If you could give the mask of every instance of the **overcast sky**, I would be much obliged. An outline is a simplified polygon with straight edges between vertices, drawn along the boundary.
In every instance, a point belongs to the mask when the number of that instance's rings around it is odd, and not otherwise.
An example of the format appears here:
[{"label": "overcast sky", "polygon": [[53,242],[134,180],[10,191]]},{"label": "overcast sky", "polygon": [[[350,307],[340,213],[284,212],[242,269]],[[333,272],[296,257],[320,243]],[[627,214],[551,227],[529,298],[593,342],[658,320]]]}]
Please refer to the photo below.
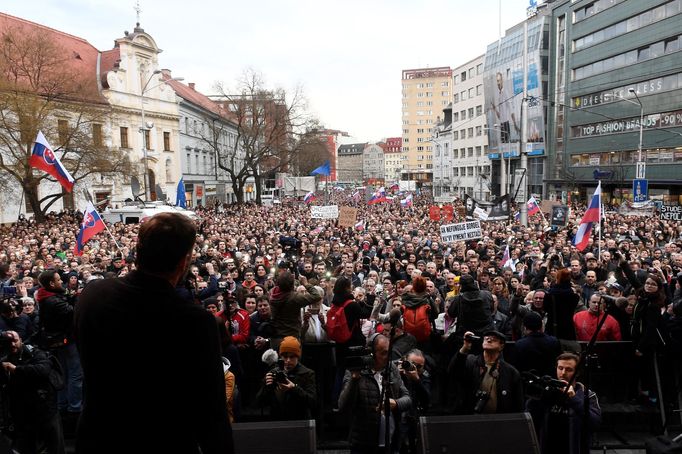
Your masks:
[{"label": "overcast sky", "polygon": [[[484,53],[487,45],[498,38],[499,6],[501,2],[503,31],[526,18],[527,0],[415,0],[266,0],[242,1],[192,0],[140,0],[142,28],[152,36],[163,51],[159,58],[161,67],[171,69],[174,76],[184,77],[186,82],[195,82],[198,90],[210,94],[216,81],[223,81],[230,87],[245,68],[250,67],[261,72],[270,86],[289,88],[299,84],[303,87],[311,110],[326,127],[346,131],[363,142],[401,135],[401,71],[405,69],[442,66],[456,67]],[[2,0],[0,9],[4,12],[84,38],[101,51],[112,48],[115,39],[123,36],[124,30],[132,31],[136,20],[135,0]]]}]

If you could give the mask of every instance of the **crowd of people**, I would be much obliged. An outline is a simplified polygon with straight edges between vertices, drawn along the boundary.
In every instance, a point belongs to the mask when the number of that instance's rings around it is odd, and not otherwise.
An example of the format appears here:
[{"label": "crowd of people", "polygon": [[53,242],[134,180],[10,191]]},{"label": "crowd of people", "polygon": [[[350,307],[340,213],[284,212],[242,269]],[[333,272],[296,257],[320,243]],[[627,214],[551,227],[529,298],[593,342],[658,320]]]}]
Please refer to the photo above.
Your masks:
[{"label": "crowd of people", "polygon": [[[441,241],[440,223],[429,219],[430,195],[416,195],[412,206],[404,207],[395,199],[370,206],[343,190],[321,196],[316,203],[356,206],[361,227],[339,227],[337,219],[311,219],[309,206],[293,198],[275,206],[235,205],[197,209],[197,232],[186,274],[179,280],[174,293],[188,304],[200,306],[215,317],[224,361],[228,412],[232,422],[265,418],[288,420],[323,418],[328,410],[349,415],[350,445],[353,452],[372,452],[390,442],[395,452],[416,452],[418,415],[433,413],[494,413],[531,411],[541,440],[549,441],[563,423],[582,417],[584,395],[588,394],[591,428],[600,421],[597,395],[575,380],[580,367],[580,341],[631,341],[631,365],[636,371],[632,397],[640,403],[655,406],[660,394],[652,372],[654,361],[679,359],[682,342],[682,225],[669,221],[607,213],[601,227],[601,242],[596,234],[581,252],[571,244],[585,207],[573,204],[567,228],[549,228],[541,214],[531,217],[528,228],[511,222],[481,222],[482,238],[446,244]],[[51,213],[41,225],[25,219],[0,229],[1,330],[10,333],[14,350],[33,344],[57,357],[65,376],[44,430],[51,433],[78,419],[82,410],[83,378],[74,319],[82,292],[96,281],[120,278],[139,270],[140,225],[114,224],[85,245],[82,256],[73,255],[81,214],[74,212]],[[541,398],[529,400],[524,378],[526,373],[565,382],[564,391],[551,398],[561,400],[561,411]],[[462,202],[455,200],[452,223],[464,222]],[[8,372],[18,366],[3,358],[3,368]],[[546,444],[544,452],[563,452],[554,444]],[[679,380],[679,368],[670,367],[672,380]],[[568,434],[574,441],[581,436],[578,428]],[[89,306],[98,304],[90,294]],[[64,443],[57,435],[52,444]]]}]

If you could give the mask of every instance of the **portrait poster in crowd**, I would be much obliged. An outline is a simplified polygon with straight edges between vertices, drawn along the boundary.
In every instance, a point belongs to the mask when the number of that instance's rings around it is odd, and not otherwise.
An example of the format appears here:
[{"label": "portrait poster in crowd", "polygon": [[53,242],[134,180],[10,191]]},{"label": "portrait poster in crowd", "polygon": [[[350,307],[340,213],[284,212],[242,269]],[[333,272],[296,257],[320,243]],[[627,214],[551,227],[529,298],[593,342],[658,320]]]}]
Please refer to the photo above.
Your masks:
[{"label": "portrait poster in crowd", "polygon": [[346,206],[342,206],[339,210],[338,225],[340,227],[354,227],[357,221],[357,208],[350,207]]},{"label": "portrait poster in crowd", "polygon": [[441,237],[442,243],[450,243],[456,241],[465,241],[483,238],[479,220],[461,223],[444,225],[440,226]]},{"label": "portrait poster in crowd", "polygon": [[328,206],[310,206],[311,212],[311,218],[316,219],[337,219],[339,216],[339,210],[337,205],[332,205]]},{"label": "portrait poster in crowd", "polygon": [[505,195],[492,202],[485,202],[479,201],[465,194],[464,197],[467,219],[475,219],[474,213],[476,208],[480,208],[487,213],[487,221],[504,221],[509,218],[510,210],[510,195]]},{"label": "portrait poster in crowd", "polygon": [[451,205],[445,205],[441,207],[437,206],[431,206],[429,209],[429,218],[433,221],[437,222],[442,221],[446,221],[448,222],[454,220],[454,207]]},{"label": "portrait poster in crowd", "polygon": [[568,224],[569,211],[568,207],[564,205],[559,205],[557,206],[553,206],[551,210],[551,216],[550,225],[553,227],[564,227]]},{"label": "portrait poster in crowd", "polygon": [[660,220],[682,221],[682,206],[678,205],[662,205],[660,211]]}]

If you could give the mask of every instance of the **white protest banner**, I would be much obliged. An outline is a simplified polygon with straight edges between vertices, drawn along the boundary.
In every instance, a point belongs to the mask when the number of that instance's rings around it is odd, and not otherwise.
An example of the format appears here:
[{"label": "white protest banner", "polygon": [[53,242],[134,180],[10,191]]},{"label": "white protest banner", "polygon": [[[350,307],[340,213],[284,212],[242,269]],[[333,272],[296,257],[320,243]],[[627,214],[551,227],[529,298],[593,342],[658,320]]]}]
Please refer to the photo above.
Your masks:
[{"label": "white protest banner", "polygon": [[671,205],[662,205],[660,211],[660,219],[663,220],[682,221],[682,206],[676,205],[677,206]]},{"label": "white protest banner", "polygon": [[442,242],[447,243],[458,241],[465,241],[482,238],[482,234],[479,220],[461,223],[444,225],[440,226],[441,238]]},{"label": "white protest banner", "polygon": [[333,205],[329,206],[310,206],[311,212],[311,218],[316,219],[337,219],[339,216],[339,210],[337,205]]},{"label": "white protest banner", "polygon": [[484,221],[488,219],[488,213],[484,209],[480,207],[476,207],[474,210],[474,215],[478,217],[480,220],[484,220]]}]

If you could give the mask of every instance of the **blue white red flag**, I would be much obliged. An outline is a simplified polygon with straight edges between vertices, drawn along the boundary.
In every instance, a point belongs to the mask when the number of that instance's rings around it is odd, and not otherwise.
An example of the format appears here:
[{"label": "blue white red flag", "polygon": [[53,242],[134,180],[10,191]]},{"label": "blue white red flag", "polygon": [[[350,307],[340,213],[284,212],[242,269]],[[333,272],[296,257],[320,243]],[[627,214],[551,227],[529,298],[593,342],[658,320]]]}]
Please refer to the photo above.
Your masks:
[{"label": "blue white red flag", "polygon": [[35,141],[29,163],[30,166],[44,171],[55,178],[68,192],[72,191],[75,180],[64,166],[56,155],[41,131],[39,131]]},{"label": "blue white red flag", "polygon": [[582,219],[577,232],[573,240],[573,245],[580,251],[584,250],[588,244],[595,223],[599,223],[601,219],[601,181],[600,181],[593,195],[589,205]]},{"label": "blue white red flag", "polygon": [[82,255],[84,245],[95,235],[105,230],[106,227],[102,219],[91,202],[88,203],[84,211],[84,215],[79,234],[77,235],[76,244],[74,248],[74,254],[79,256]]},{"label": "blue white red flag", "polygon": [[532,195],[529,200],[527,202],[527,208],[528,216],[531,216],[539,212],[540,212],[540,208],[536,200]]},{"label": "blue white red flag", "polygon": [[408,194],[406,198],[401,200],[400,201],[401,207],[407,208],[412,206],[413,205],[412,194]]},{"label": "blue white red flag", "polygon": [[376,204],[378,203],[385,202],[389,199],[386,198],[385,189],[383,186],[376,191],[368,201],[368,205]]},{"label": "blue white red flag", "polygon": [[308,192],[305,196],[303,200],[304,203],[308,204],[317,199],[314,193],[312,192]]}]

